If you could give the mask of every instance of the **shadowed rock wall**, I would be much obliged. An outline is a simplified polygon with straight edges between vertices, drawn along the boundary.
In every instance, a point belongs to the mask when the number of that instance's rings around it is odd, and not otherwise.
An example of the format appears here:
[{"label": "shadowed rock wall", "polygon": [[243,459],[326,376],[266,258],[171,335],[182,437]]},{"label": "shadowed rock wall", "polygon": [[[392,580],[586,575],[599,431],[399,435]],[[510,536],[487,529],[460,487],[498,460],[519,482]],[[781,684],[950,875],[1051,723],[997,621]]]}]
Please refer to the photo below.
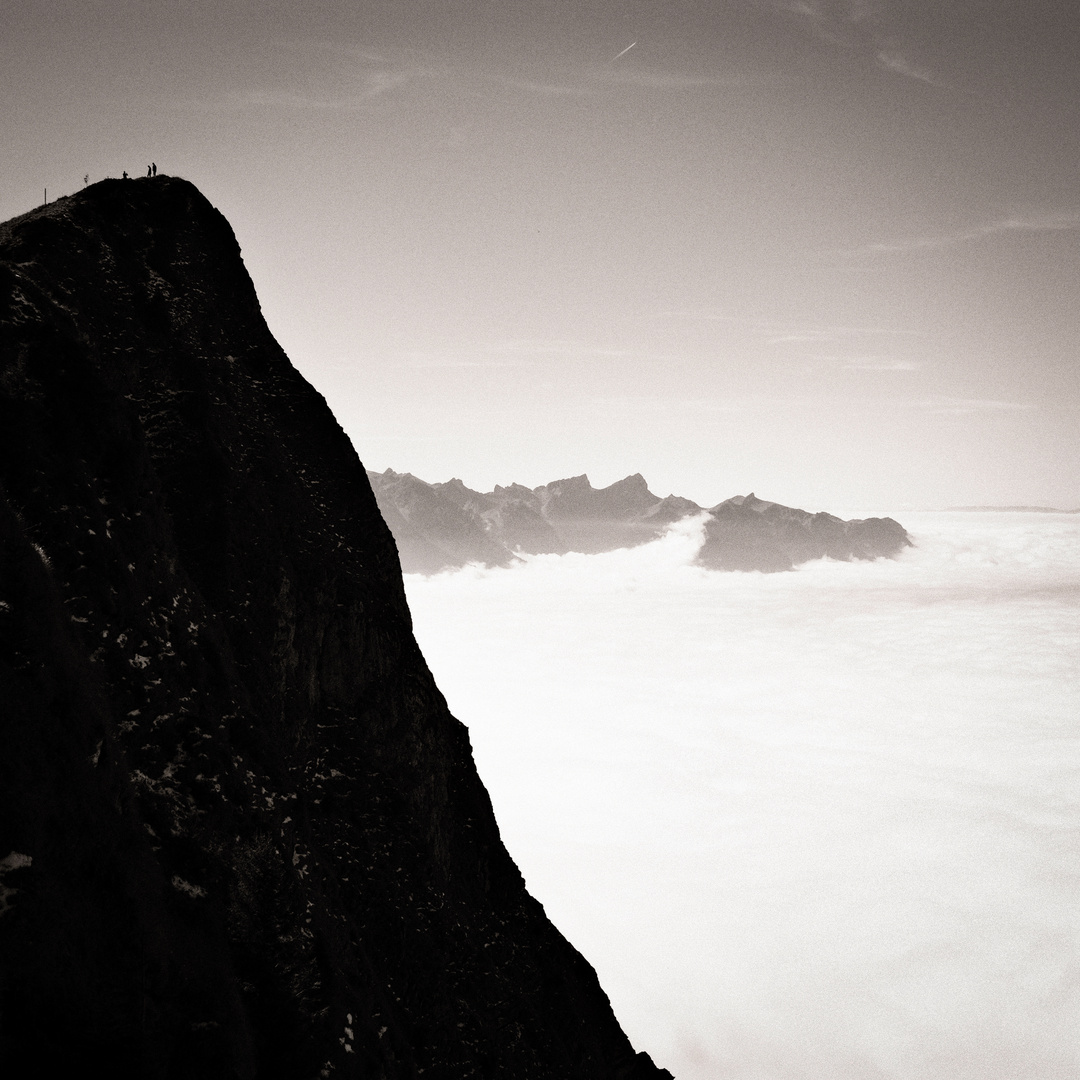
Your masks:
[{"label": "shadowed rock wall", "polygon": [[266,327],[229,225],[189,182],[164,178],[103,182],[0,227],[0,1059],[16,1076],[101,1067],[110,1077],[649,1078],[667,1075],[629,1047],[589,966],[547,921],[503,846],[462,725],[450,715],[413,640],[395,546],[353,450],[322,399],[292,367]]}]

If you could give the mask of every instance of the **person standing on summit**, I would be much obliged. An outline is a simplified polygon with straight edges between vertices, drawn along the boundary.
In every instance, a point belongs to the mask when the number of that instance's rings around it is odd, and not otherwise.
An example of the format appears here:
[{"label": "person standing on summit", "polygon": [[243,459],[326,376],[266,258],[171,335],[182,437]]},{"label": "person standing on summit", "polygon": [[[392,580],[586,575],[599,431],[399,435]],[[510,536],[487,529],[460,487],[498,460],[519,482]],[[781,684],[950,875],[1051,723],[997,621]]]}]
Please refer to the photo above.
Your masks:
[{"label": "person standing on summit", "polygon": [[157,168],[156,163],[152,163],[151,166],[152,171],[152,175],[156,177],[157,173]]}]

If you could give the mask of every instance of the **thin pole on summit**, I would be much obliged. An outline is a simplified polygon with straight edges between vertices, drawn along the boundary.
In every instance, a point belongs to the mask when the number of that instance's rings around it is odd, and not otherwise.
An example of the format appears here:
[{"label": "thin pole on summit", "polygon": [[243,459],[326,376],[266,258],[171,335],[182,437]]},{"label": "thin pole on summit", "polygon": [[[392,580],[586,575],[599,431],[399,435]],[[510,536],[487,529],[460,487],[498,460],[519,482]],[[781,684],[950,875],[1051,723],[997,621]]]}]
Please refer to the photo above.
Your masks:
[{"label": "thin pole on summit", "polygon": [[48,205],[47,204],[47,186],[44,190],[44,204]]}]

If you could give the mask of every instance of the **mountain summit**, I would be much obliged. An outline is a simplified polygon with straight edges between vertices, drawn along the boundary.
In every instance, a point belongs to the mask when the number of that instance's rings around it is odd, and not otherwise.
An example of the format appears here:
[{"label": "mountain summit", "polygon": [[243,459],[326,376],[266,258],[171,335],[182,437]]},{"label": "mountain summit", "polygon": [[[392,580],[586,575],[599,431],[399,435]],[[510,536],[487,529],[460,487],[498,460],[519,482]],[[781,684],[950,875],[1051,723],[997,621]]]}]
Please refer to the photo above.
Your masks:
[{"label": "mountain summit", "polygon": [[504,848],[463,727],[449,712],[413,639],[397,553],[359,460],[321,397],[299,376],[267,329],[229,224],[189,182],[163,178],[102,182],[0,227],[0,1058],[14,1075],[70,1075],[97,1070],[113,1078],[516,1078],[656,1080],[669,1075],[629,1046],[589,965],[550,924]]}]

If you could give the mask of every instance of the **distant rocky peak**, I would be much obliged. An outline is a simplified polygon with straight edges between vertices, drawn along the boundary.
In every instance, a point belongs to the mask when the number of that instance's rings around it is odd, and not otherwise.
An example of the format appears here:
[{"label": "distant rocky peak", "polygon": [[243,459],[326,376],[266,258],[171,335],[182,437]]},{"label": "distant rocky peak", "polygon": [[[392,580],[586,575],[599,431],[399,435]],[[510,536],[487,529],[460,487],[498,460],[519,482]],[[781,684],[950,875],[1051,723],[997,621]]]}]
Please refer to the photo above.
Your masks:
[{"label": "distant rocky peak", "polygon": [[595,491],[586,473],[578,476],[555,480],[534,489],[537,493],[543,491],[553,494],[565,495],[574,493],[591,492]]},{"label": "distant rocky peak", "polygon": [[669,495],[651,506],[644,516],[647,521],[657,524],[671,524],[686,517],[703,512],[702,508],[691,500],[679,496]]},{"label": "distant rocky peak", "polygon": [[661,499],[649,491],[646,481],[639,473],[629,476],[605,488],[595,489],[584,475],[559,481],[535,490],[545,502],[545,510],[551,517],[604,520],[627,520],[644,514]]},{"label": "distant rocky peak", "polygon": [[736,507],[761,513],[772,507],[778,506],[779,504],[757,498],[755,494],[752,492],[744,496],[734,496],[712,507],[711,511],[718,511],[726,507]]},{"label": "distant rocky peak", "polygon": [[513,483],[507,486],[495,485],[492,495],[499,499],[508,498],[517,501],[521,501],[531,504],[540,505],[536,491],[517,483]]}]

